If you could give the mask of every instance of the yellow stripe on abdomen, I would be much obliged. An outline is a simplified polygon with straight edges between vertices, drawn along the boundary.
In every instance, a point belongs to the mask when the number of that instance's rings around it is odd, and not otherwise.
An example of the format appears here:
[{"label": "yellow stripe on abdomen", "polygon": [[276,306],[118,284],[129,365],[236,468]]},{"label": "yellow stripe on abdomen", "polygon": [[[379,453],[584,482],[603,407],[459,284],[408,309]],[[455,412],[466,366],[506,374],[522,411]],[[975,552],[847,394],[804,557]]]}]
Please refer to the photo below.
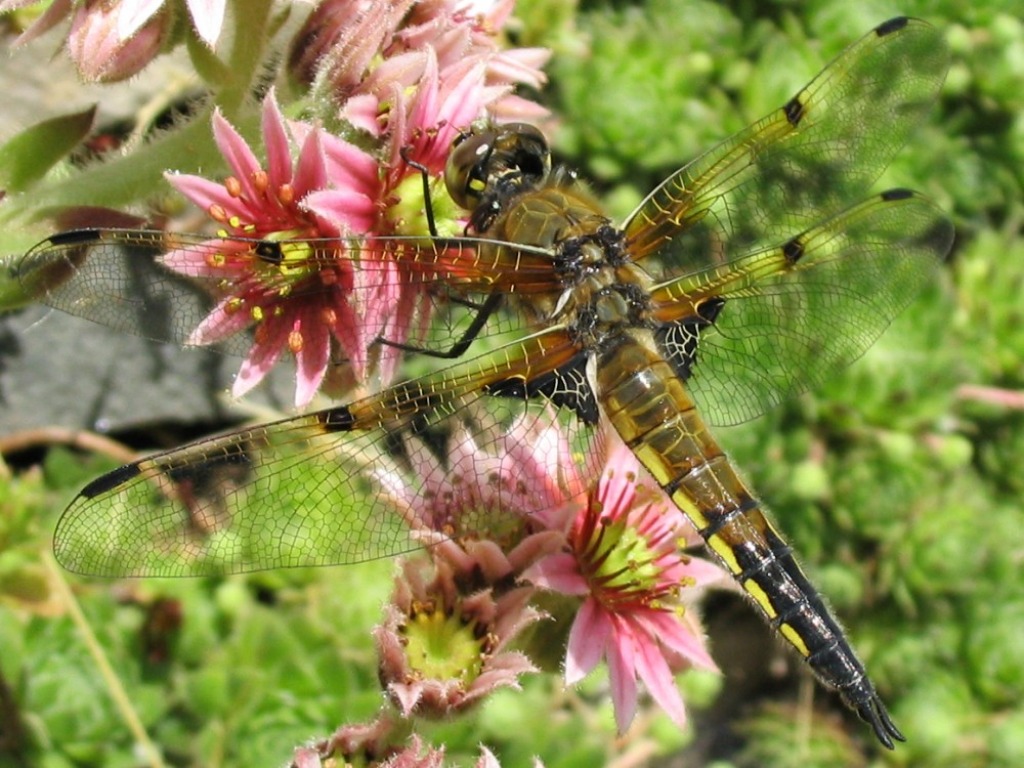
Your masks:
[{"label": "yellow stripe on abdomen", "polygon": [[865,672],[821,598],[797,564],[788,545],[766,517],[758,501],[745,486],[699,416],[685,386],[667,362],[640,340],[625,334],[600,355],[597,368],[597,396],[610,421],[641,462],[700,533],[709,547],[775,628],[805,658],[823,681],[845,691],[865,683]]}]

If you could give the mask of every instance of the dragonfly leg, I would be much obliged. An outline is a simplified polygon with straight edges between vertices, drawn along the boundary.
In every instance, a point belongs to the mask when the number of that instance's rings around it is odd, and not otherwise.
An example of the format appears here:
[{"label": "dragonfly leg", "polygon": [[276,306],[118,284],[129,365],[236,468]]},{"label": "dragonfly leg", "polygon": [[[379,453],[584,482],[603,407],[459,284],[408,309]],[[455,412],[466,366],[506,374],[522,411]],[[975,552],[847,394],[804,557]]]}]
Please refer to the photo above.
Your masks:
[{"label": "dragonfly leg", "polygon": [[427,221],[429,234],[433,237],[438,237],[438,233],[435,222],[429,185],[429,171],[427,167],[421,163],[410,158],[409,153],[412,147],[406,146],[401,148],[400,155],[403,161],[412,168],[416,170],[420,173],[423,188],[424,210],[425,216]]},{"label": "dragonfly leg", "polygon": [[498,293],[491,293],[483,303],[471,302],[459,299],[453,300],[468,307],[478,309],[477,313],[470,325],[459,339],[449,349],[442,351],[428,349],[415,345],[396,342],[379,336],[374,342],[405,351],[442,359],[455,359],[461,357],[477,337],[489,318],[501,303],[503,297]]}]

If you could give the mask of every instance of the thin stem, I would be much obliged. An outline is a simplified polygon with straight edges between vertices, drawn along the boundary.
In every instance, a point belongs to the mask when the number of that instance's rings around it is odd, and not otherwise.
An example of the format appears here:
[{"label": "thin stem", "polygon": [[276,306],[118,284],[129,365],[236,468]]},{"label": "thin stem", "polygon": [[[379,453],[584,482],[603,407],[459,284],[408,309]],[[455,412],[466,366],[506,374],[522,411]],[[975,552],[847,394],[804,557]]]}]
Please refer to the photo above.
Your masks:
[{"label": "thin stem", "polygon": [[121,682],[111,666],[103,649],[92,630],[64,576],[63,572],[49,552],[44,552],[42,558],[43,563],[52,578],[51,582],[79,632],[90,655],[96,664],[106,684],[114,703],[140,748],[144,759],[150,768],[166,768],[159,751],[148,735]]}]

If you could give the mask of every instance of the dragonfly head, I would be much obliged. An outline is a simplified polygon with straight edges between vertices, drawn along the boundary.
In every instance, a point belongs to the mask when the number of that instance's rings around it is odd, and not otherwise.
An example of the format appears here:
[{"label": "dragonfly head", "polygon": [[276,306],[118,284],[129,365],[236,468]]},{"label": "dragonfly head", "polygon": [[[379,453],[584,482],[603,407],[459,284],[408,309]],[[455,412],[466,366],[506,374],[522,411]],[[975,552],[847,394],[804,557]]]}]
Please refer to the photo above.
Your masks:
[{"label": "dragonfly head", "polygon": [[523,123],[510,123],[502,125],[486,124],[475,126],[455,139],[447,162],[445,182],[450,195],[457,204],[471,211],[470,225],[478,234],[486,231],[512,198],[521,193],[536,188],[546,180],[551,168],[550,152],[544,136],[536,127]]}]

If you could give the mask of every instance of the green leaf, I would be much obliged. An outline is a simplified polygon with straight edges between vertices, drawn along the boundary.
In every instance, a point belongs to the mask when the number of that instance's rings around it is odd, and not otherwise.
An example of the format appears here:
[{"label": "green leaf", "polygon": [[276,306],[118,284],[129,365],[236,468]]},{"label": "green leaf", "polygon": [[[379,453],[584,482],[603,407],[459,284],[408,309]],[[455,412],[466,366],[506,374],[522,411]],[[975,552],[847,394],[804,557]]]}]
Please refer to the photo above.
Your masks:
[{"label": "green leaf", "polygon": [[40,178],[73,149],[87,136],[92,126],[96,110],[95,105],[86,110],[46,120],[29,127],[6,142],[0,149],[0,185],[10,191],[23,191]]}]

